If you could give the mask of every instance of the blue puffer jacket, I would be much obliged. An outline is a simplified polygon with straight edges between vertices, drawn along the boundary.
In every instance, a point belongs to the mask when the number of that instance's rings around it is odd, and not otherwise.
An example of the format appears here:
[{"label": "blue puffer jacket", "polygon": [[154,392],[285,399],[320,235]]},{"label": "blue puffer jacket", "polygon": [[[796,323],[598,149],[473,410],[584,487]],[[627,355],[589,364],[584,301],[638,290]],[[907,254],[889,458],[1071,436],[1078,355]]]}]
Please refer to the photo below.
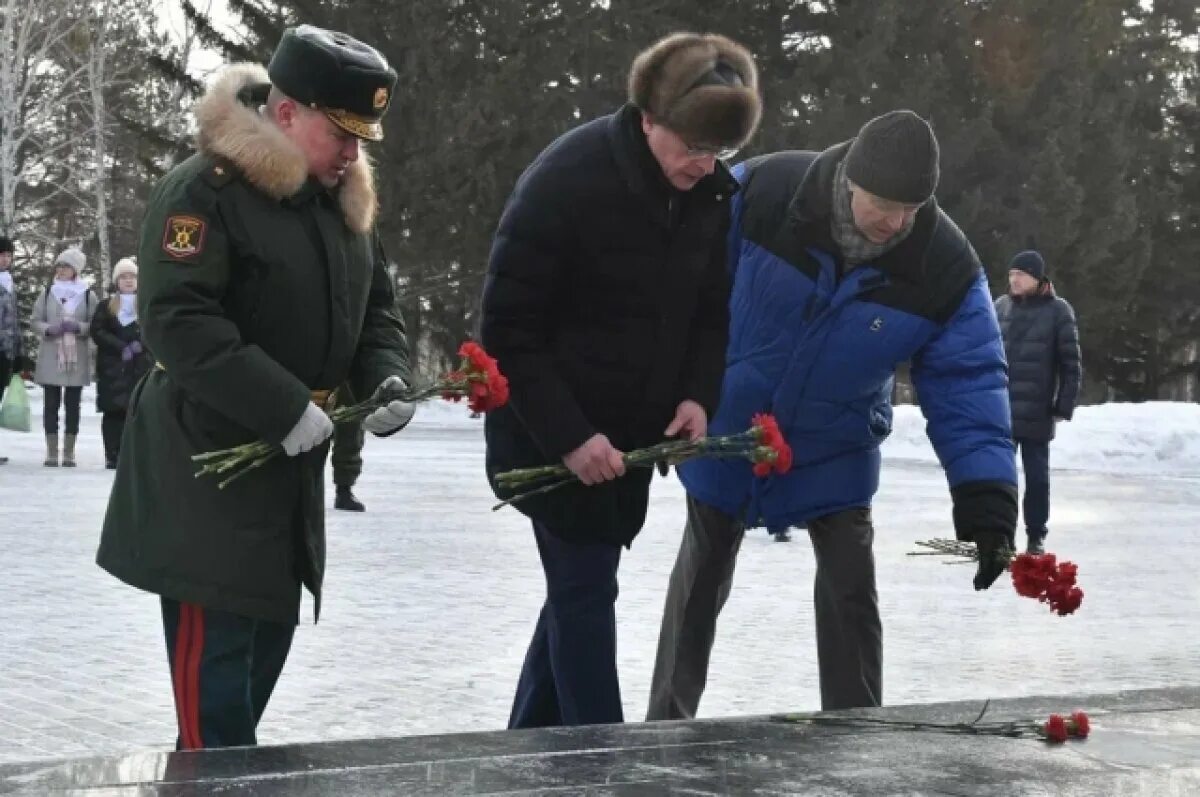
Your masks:
[{"label": "blue puffer jacket", "polygon": [[880,443],[891,433],[891,394],[897,365],[909,360],[928,431],[952,488],[959,537],[969,539],[982,528],[1011,533],[1016,520],[1016,479],[1003,348],[993,305],[979,261],[963,234],[932,200],[918,212],[911,235],[874,263],[861,265],[839,279],[842,264],[831,235],[830,210],[834,172],[848,144],[821,153],[788,151],[751,160],[733,170],[744,188],[734,201],[729,263],[735,264],[727,367],[719,408],[709,427],[711,436],[746,430],[754,413],[773,412],[793,449],[796,464],[787,474],[757,479],[746,461],[699,459],[678,468],[683,482],[692,497],[745,520],[749,526],[798,524],[844,509],[869,506],[880,482]]}]

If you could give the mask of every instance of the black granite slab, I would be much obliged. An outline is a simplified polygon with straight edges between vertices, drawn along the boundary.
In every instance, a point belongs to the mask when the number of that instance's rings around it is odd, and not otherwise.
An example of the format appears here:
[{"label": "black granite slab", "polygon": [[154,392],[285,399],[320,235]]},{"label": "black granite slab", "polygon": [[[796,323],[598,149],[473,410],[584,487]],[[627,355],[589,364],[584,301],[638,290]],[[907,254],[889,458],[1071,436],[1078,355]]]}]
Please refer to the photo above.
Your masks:
[{"label": "black granite slab", "polygon": [[1101,695],[993,701],[984,720],[1042,720],[1051,712],[1089,711],[1093,727],[1091,738],[1054,746],[1034,738],[947,734],[890,727],[830,725],[807,718],[863,716],[907,721],[969,723],[981,712],[982,702],[909,706],[831,714],[720,719],[683,722],[344,741],[184,753],[145,753],[120,757],[0,766],[0,795],[75,794],[87,797],[145,795],[488,795],[997,795],[1200,795],[1200,687],[1181,687]]}]

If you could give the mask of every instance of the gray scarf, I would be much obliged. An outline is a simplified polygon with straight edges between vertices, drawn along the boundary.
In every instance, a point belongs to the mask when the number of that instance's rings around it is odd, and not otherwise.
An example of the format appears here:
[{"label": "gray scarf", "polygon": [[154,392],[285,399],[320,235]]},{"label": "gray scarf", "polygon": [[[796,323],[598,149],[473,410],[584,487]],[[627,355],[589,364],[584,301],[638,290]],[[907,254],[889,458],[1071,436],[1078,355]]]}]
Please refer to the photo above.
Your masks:
[{"label": "gray scarf", "polygon": [[860,264],[873,261],[892,249],[906,238],[911,232],[914,225],[912,221],[901,231],[883,244],[874,244],[861,233],[855,224],[851,204],[851,193],[848,179],[845,174],[845,165],[844,160],[838,167],[834,180],[831,225],[833,239],[842,254],[846,269],[852,268]]}]

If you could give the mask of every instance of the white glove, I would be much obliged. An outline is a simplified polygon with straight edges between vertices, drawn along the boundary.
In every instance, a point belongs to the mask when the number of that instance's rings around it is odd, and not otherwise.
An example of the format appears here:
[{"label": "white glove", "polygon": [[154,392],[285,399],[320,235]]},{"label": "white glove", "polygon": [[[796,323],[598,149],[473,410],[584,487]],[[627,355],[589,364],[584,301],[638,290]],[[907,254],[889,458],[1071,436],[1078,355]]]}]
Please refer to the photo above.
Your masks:
[{"label": "white glove", "polygon": [[334,425],[331,419],[314,403],[310,401],[300,419],[284,439],[281,444],[288,456],[295,456],[302,452],[306,452],[319,445],[332,436],[334,429]]},{"label": "white glove", "polygon": [[[416,407],[415,403],[394,400],[376,410],[365,419],[362,424],[364,429],[376,435],[388,435],[401,430],[411,421],[415,414]],[[376,391],[376,395],[399,392],[408,389],[405,383],[399,376],[391,376],[386,379]]]}]

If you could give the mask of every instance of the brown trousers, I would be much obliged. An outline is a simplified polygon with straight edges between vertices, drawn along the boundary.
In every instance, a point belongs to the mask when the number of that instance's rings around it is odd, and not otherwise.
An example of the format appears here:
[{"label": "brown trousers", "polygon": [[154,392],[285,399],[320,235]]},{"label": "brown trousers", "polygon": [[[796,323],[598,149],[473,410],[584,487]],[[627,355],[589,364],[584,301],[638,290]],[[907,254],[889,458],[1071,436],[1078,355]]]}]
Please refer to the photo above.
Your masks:
[{"label": "brown trousers", "polygon": [[[817,562],[814,597],[822,706],[824,710],[881,705],[882,633],[878,609],[873,552],[873,527],[869,509],[852,509],[811,521],[808,528]],[[669,585],[652,682],[647,720],[694,719],[705,686],[717,619],[730,593],[736,557],[746,530],[741,521],[689,497],[687,525]]]}]

